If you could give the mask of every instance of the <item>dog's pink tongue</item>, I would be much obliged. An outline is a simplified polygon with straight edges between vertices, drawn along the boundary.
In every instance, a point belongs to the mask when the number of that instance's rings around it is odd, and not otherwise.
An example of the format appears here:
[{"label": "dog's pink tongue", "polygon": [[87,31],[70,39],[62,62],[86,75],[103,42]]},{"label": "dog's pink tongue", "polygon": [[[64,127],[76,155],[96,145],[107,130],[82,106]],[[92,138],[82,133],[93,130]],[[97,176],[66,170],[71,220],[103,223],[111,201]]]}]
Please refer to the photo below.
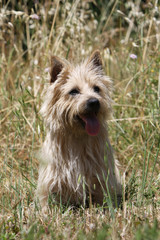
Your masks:
[{"label": "dog's pink tongue", "polygon": [[97,120],[96,116],[92,115],[94,116],[83,116],[82,118],[85,123],[85,129],[88,134],[92,136],[96,136],[98,134],[100,127],[100,125],[98,119]]}]

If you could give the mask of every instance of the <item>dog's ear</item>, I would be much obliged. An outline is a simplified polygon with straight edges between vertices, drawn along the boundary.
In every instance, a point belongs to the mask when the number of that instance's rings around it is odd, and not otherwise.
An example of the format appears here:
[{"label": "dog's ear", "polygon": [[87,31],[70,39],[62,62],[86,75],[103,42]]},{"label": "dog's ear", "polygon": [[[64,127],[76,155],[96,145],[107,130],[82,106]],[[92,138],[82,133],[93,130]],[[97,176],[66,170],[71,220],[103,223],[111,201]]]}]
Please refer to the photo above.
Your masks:
[{"label": "dog's ear", "polygon": [[90,64],[90,62],[94,65],[92,66],[99,67],[97,68],[103,69],[101,57],[100,52],[99,50],[95,50],[90,57],[88,61]]},{"label": "dog's ear", "polygon": [[52,56],[51,59],[51,73],[50,71],[51,78],[50,83],[56,82],[54,81],[56,80],[58,75],[62,70],[64,66],[64,62],[59,58],[55,56]]}]

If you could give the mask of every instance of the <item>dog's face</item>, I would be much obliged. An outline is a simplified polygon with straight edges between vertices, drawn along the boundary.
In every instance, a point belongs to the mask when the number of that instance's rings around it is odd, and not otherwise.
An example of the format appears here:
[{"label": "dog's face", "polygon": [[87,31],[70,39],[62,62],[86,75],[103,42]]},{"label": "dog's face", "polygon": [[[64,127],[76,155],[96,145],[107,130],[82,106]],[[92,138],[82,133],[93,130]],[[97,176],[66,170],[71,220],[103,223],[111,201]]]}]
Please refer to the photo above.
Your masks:
[{"label": "dog's face", "polygon": [[[99,133],[101,126],[107,119],[111,111],[111,100],[110,96],[111,86],[111,82],[109,78],[104,75],[102,68],[102,64],[99,52],[95,51],[90,58],[81,64],[74,67],[73,65],[63,61],[56,57],[52,58],[51,80],[51,84],[46,95],[46,101],[45,101],[41,111],[44,117],[48,118],[48,125],[51,121],[52,126],[54,122],[59,127],[69,129],[77,134],[83,133],[87,134],[91,136],[95,136]],[[48,109],[46,112],[46,108]]]}]

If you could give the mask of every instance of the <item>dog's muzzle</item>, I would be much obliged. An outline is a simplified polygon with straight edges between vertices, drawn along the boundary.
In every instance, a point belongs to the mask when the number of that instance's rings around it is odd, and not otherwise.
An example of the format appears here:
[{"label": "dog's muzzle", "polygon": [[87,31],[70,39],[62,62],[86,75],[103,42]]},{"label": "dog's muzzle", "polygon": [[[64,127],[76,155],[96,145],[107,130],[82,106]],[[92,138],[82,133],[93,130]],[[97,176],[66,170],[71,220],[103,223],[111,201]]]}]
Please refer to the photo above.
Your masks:
[{"label": "dog's muzzle", "polygon": [[100,108],[100,103],[98,99],[94,98],[91,98],[87,100],[85,108],[84,113],[80,114],[78,117],[78,118],[82,125],[85,129],[88,135],[93,136],[94,136],[98,135],[100,127],[100,124],[98,119],[97,116],[98,113]]}]

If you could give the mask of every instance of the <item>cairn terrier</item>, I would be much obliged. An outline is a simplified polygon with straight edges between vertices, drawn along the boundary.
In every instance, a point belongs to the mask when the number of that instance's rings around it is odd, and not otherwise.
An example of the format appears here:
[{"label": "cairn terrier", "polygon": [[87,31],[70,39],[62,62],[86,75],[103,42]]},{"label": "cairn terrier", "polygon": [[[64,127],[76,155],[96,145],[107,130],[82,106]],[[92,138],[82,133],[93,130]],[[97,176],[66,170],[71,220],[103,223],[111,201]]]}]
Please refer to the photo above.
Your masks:
[{"label": "cairn terrier", "polygon": [[99,50],[97,50],[87,59],[79,65],[72,64],[67,61],[54,56],[51,61],[51,83],[46,92],[45,99],[40,112],[44,118],[47,130],[46,137],[40,152],[40,157],[41,161],[40,165],[37,192],[42,207],[46,207],[48,202],[48,195],[55,196],[56,201],[60,201],[64,204],[70,204],[77,205],[82,204],[89,199],[93,203],[102,205],[105,196],[110,196],[113,201],[119,201],[122,191],[120,176],[118,168],[118,162],[114,158],[112,148],[108,137],[107,122],[111,112],[111,95],[112,83],[110,78],[104,74]]}]

